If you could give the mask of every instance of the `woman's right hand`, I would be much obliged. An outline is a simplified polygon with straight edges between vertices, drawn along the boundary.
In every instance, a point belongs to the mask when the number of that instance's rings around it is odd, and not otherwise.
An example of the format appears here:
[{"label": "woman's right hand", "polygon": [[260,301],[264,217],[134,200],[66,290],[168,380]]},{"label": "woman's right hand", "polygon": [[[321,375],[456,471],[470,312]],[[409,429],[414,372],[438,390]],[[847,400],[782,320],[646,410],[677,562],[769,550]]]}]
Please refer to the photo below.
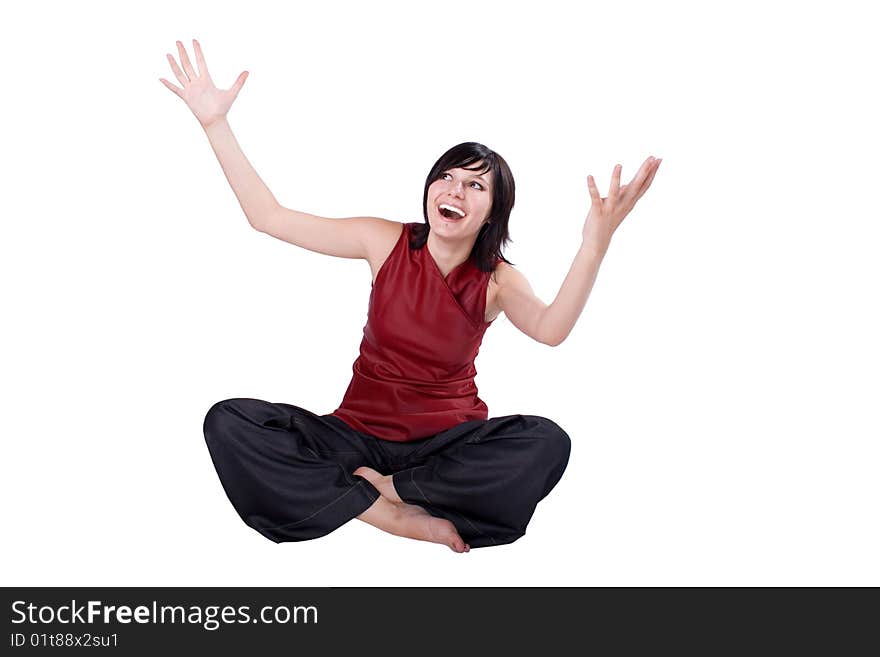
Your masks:
[{"label": "woman's right hand", "polygon": [[176,42],[183,70],[182,72],[171,53],[167,55],[171,68],[182,88],[176,86],[161,77],[161,82],[184,101],[205,129],[215,122],[224,118],[247,78],[248,71],[243,71],[229,90],[217,89],[210,76],[199,43],[193,38],[193,46],[199,73],[194,70],[183,45],[180,41]]}]

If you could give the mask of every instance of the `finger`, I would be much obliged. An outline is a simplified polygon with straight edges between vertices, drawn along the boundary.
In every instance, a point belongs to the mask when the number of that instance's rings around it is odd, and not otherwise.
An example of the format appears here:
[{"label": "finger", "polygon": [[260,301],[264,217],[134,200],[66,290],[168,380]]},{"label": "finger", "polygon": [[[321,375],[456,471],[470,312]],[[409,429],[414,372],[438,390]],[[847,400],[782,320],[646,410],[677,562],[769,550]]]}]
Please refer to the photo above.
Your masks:
[{"label": "finger", "polygon": [[617,164],[614,169],[612,174],[611,183],[609,194],[609,198],[616,198],[619,192],[620,184],[620,179],[622,168],[622,164]]},{"label": "finger", "polygon": [[638,200],[647,190],[650,186],[659,167],[662,158],[657,160],[656,160],[645,181],[644,181],[635,198]]},{"label": "finger", "polygon": [[199,43],[195,38],[192,41],[198,69],[198,75],[210,78],[207,66],[203,53]]},{"label": "finger", "polygon": [[190,81],[194,80],[197,76],[188,57],[188,55],[181,41],[176,41],[177,45],[181,64]]},{"label": "finger", "polygon": [[644,182],[652,170],[654,166],[655,161],[653,157],[648,157],[628,186],[623,186],[628,188],[633,195],[637,198]]},{"label": "finger", "polygon": [[172,70],[180,84],[185,87],[189,82],[188,78],[185,75],[180,69],[172,55],[170,53],[166,55],[168,59],[171,66]]},{"label": "finger", "polygon": [[592,175],[588,175],[588,187],[590,194],[592,203],[598,206],[601,205],[601,201],[599,193]]},{"label": "finger", "polygon": [[233,95],[233,99],[237,96],[245,81],[248,75],[248,71],[243,71],[238,77],[233,85],[229,90]]},{"label": "finger", "polygon": [[179,88],[162,78],[160,78],[160,82],[161,82],[168,88],[177,95],[183,99],[182,93],[182,89]]}]

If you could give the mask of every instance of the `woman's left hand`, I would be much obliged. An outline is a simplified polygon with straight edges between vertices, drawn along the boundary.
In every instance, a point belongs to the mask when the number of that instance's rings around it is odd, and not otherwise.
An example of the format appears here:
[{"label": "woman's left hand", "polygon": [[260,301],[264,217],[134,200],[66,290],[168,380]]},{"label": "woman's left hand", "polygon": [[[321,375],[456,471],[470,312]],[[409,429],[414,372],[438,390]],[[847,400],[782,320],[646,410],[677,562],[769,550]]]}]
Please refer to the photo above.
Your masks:
[{"label": "woman's left hand", "polygon": [[613,234],[651,184],[662,159],[649,157],[642,166],[631,182],[620,186],[621,164],[616,165],[613,172],[608,197],[601,197],[592,176],[588,175],[588,183],[592,204],[583,229],[584,242],[591,241],[599,244],[601,248],[607,248]]}]

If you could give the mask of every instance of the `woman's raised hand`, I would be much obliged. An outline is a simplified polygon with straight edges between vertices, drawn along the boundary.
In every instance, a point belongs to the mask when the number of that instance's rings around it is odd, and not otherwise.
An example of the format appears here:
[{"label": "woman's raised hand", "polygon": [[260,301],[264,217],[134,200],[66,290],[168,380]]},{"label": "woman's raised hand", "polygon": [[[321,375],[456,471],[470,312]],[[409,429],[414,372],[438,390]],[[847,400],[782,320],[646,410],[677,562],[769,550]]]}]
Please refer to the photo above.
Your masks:
[{"label": "woman's raised hand", "polygon": [[217,89],[210,76],[199,43],[193,38],[193,47],[198,68],[198,73],[194,70],[183,44],[179,40],[176,43],[183,71],[179,66],[171,54],[167,54],[171,69],[183,88],[175,86],[161,77],[161,82],[184,101],[204,128],[225,117],[247,78],[248,72],[243,71],[229,90]]},{"label": "woman's raised hand", "polygon": [[621,164],[616,165],[613,172],[608,197],[600,197],[595,181],[592,176],[588,176],[588,183],[592,204],[583,229],[583,240],[597,240],[603,248],[607,248],[613,234],[637,202],[650,186],[662,159],[648,157],[631,182],[620,186]]}]

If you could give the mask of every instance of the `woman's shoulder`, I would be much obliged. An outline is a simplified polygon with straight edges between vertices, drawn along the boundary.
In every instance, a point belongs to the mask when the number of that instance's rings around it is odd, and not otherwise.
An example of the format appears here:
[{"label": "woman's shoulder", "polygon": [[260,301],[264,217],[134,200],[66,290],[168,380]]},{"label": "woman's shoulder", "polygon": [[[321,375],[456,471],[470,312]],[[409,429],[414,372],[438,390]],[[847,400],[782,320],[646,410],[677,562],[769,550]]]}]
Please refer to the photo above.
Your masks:
[{"label": "woman's shoulder", "polygon": [[496,286],[502,285],[505,281],[510,279],[511,273],[515,271],[512,265],[499,256],[495,260],[495,264],[490,276],[490,282]]},{"label": "woman's shoulder", "polygon": [[400,222],[377,218],[371,224],[365,235],[367,259],[376,272],[382,264],[388,257],[407,230],[407,225]]},{"label": "woman's shoulder", "polygon": [[407,224],[396,221],[384,219],[377,219],[371,226],[370,230],[367,235],[368,246],[377,246],[381,249],[384,246],[390,244],[392,246],[407,229]]}]

